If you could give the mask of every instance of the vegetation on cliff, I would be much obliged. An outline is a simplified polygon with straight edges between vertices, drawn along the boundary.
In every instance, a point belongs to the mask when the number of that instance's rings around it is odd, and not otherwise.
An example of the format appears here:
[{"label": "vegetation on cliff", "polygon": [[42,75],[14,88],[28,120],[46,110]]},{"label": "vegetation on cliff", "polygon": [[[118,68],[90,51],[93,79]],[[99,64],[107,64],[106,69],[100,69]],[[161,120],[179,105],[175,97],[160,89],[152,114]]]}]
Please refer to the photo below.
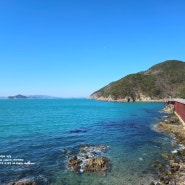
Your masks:
[{"label": "vegetation on cliff", "polygon": [[117,81],[113,82],[99,90],[93,93],[90,97],[93,98],[98,99],[102,98],[114,100],[118,100],[122,99],[126,101],[142,101],[145,99],[157,100],[165,98],[174,97],[185,98],[185,62],[180,61],[176,60],[169,60],[155,65],[146,71],[137,73],[135,74],[131,74]]}]

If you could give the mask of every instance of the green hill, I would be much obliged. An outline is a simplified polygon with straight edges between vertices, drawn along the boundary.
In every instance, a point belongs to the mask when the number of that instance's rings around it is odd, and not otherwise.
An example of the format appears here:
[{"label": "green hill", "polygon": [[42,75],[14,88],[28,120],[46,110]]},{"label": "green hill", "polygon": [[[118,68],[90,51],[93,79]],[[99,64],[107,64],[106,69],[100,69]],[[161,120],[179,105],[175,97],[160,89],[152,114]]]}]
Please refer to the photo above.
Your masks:
[{"label": "green hill", "polygon": [[176,60],[169,60],[164,62],[163,62],[153,66],[146,71],[137,73],[135,74],[131,74],[117,81],[111,83],[90,95],[90,98],[102,100],[119,101],[156,101],[161,100],[165,98],[174,97],[185,98],[185,62],[180,61]]}]

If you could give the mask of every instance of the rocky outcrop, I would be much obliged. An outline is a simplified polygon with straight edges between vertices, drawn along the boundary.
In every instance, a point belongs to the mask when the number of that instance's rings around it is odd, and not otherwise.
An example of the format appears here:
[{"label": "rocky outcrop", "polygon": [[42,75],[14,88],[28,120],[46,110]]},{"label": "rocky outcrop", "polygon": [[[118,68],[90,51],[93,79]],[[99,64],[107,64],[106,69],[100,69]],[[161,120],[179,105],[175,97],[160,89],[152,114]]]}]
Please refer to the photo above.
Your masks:
[{"label": "rocky outcrop", "polygon": [[110,148],[107,146],[103,145],[99,145],[97,146],[85,146],[81,147],[79,154],[71,157],[70,158],[68,161],[67,168],[72,171],[78,172],[91,172],[106,173],[110,168],[110,163],[109,159],[102,155]]},{"label": "rocky outcrop", "polygon": [[132,96],[127,96],[124,98],[115,99],[115,98],[110,95],[107,98],[102,96],[98,97],[96,95],[92,95],[88,98],[93,99],[95,99],[101,101],[116,102],[164,102],[164,99],[152,99],[151,97],[145,96],[142,94],[137,94],[139,95],[135,98],[131,97]]},{"label": "rocky outcrop", "polygon": [[163,112],[170,114],[174,113],[174,105],[172,104],[167,104],[163,110]]},{"label": "rocky outcrop", "polygon": [[106,157],[100,156],[101,157],[93,158],[87,161],[87,163],[84,168],[84,171],[87,172],[105,172],[109,170],[110,166],[109,161]]}]

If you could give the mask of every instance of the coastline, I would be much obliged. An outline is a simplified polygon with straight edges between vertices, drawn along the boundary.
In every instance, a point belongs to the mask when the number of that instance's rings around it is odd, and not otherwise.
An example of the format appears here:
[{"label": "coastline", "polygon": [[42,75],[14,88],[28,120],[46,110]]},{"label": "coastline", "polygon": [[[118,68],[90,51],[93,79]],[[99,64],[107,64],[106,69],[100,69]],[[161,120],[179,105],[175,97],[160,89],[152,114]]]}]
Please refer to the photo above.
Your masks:
[{"label": "coastline", "polygon": [[111,97],[106,97],[108,98],[102,97],[91,97],[90,95],[89,99],[93,99],[98,101],[113,102],[131,102],[146,103],[150,103],[154,102],[159,103],[164,103],[165,101],[165,99],[152,99],[148,97],[146,98],[139,99],[135,99],[134,101],[130,98],[118,99],[114,99]]},{"label": "coastline", "polygon": [[164,156],[168,161],[169,162],[169,166],[164,167],[159,165],[158,168],[160,175],[160,183],[163,185],[167,184],[172,185],[185,185],[185,128],[184,123],[174,111],[173,113],[173,107],[172,107],[168,105],[162,111],[168,114],[169,114],[168,117],[157,124],[156,131],[160,133],[165,133],[169,134],[173,136],[175,142],[173,143],[177,148],[177,149],[168,154]]}]

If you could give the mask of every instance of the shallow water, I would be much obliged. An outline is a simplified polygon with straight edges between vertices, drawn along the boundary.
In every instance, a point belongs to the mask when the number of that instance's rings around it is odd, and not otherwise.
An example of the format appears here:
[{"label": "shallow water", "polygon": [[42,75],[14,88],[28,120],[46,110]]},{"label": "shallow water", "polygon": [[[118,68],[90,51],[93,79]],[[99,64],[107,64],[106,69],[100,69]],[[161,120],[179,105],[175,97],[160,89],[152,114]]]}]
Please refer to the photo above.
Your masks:
[{"label": "shallow water", "polygon": [[[0,180],[1,184],[22,179],[20,178],[38,177],[45,180],[42,184],[61,185],[122,185],[126,184],[129,185],[146,184],[150,183],[152,179],[157,179],[157,171],[152,165],[156,160],[165,163],[165,161],[161,154],[168,153],[173,149],[171,145],[171,138],[165,135],[155,132],[151,127],[157,123],[157,118],[166,114],[158,112],[165,106],[161,103],[124,103],[102,102],[85,99],[53,99],[43,100],[29,99],[27,100],[0,100],[0,159],[3,160],[2,156],[11,157],[11,159],[21,159],[25,162],[35,163],[30,165],[6,164],[0,164]],[[95,174],[83,173],[81,174],[69,171],[66,167],[67,162],[70,156],[78,154],[81,146],[86,144],[93,145],[97,145],[101,144],[110,146],[110,148],[104,155],[111,161],[111,170],[106,174]]]}]

